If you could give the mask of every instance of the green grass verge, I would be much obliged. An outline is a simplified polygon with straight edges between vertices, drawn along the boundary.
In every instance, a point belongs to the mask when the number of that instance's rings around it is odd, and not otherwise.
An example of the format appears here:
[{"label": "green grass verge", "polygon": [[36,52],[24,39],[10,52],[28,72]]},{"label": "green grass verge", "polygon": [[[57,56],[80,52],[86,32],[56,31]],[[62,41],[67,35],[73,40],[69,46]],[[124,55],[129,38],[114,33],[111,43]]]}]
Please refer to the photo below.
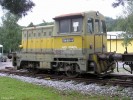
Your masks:
[{"label": "green grass verge", "polygon": [[118,97],[114,97],[112,98],[105,96],[94,96],[84,95],[74,92],[66,92],[58,91],[54,89],[48,87],[35,85],[28,83],[6,77],[0,77],[0,100],[115,100],[119,99]]}]

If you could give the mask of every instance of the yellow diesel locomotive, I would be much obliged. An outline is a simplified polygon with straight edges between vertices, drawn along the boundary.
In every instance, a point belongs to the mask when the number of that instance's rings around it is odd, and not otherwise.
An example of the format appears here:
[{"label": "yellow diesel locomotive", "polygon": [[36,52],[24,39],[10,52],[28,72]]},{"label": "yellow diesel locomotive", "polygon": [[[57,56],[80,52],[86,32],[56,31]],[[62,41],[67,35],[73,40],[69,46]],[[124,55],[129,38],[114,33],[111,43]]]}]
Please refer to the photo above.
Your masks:
[{"label": "yellow diesel locomotive", "polygon": [[91,11],[89,12],[75,13],[63,15],[58,16],[54,18],[54,25],[43,26],[29,27],[22,29],[22,44],[20,45],[21,51],[13,54],[13,65],[17,67],[17,69],[21,69],[25,68],[31,70],[41,69],[45,69],[53,71],[60,71],[64,72],[67,76],[71,77],[75,77],[79,74],[84,73],[91,73],[99,75],[105,75],[109,73],[113,72],[114,68],[115,68],[115,64],[114,59],[113,61],[111,57],[112,53],[111,52],[107,52],[107,42],[106,27],[105,20],[104,16],[100,13],[95,11]]}]

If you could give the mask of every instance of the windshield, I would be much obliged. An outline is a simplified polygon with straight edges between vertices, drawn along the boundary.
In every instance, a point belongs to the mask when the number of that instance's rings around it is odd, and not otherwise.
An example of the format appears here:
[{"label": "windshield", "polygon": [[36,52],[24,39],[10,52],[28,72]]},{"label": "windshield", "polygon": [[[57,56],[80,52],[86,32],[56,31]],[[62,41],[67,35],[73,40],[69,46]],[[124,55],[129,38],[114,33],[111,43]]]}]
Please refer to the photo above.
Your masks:
[{"label": "windshield", "polygon": [[100,27],[101,29],[101,33],[106,33],[106,26],[105,21],[102,20],[101,23]]},{"label": "windshield", "polygon": [[95,32],[98,33],[106,33],[106,28],[105,21],[103,20],[95,19]]},{"label": "windshield", "polygon": [[94,31],[94,27],[93,20],[94,19],[90,18],[89,17],[87,25],[87,29],[89,33],[93,33]]},{"label": "windshield", "polygon": [[66,34],[67,33],[80,32],[82,31],[82,18],[73,18],[69,19],[64,19],[59,21],[59,33],[63,33]]}]

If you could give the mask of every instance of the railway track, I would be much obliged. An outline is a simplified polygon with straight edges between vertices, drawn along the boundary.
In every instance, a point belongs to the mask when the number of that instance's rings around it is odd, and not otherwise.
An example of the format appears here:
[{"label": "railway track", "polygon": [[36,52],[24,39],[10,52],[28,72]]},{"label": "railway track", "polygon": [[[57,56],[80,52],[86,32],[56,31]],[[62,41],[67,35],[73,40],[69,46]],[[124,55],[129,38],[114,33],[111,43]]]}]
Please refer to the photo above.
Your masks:
[{"label": "railway track", "polygon": [[79,82],[84,82],[86,84],[96,83],[102,85],[111,85],[115,86],[119,85],[117,86],[128,87],[133,87],[133,76],[129,75],[125,75],[111,74],[108,76],[101,78],[99,78],[93,75],[88,74],[84,75],[82,75],[76,78],[72,78],[68,77],[63,74],[60,73],[56,74],[51,74],[48,72],[47,71],[44,75],[44,73],[39,73],[41,72],[37,73],[33,72],[33,73],[27,71],[21,70],[16,70],[12,68],[9,67],[3,70],[0,70],[0,73],[11,74],[17,75],[19,76],[32,77],[40,79],[56,80],[63,80],[68,81],[72,80],[81,83]]}]

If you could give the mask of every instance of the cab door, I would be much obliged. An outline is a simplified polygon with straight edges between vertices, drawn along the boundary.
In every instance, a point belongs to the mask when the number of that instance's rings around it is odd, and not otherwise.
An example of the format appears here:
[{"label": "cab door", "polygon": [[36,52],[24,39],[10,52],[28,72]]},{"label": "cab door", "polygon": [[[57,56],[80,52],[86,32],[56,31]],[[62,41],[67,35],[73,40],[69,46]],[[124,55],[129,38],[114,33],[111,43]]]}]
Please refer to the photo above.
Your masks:
[{"label": "cab door", "polygon": [[104,52],[105,51],[106,43],[106,31],[105,22],[101,20],[97,19],[96,18],[94,23],[95,23],[94,31],[95,29],[94,40],[94,52]]}]

